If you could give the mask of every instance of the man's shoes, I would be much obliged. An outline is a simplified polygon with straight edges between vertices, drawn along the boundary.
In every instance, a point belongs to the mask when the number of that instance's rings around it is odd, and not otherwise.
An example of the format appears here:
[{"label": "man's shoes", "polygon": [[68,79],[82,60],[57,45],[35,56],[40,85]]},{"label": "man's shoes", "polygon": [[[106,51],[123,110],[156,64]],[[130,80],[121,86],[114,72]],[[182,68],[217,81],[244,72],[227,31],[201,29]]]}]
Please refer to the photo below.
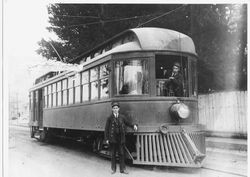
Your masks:
[{"label": "man's shoes", "polygon": [[111,174],[115,174],[117,172],[113,170],[112,169]]},{"label": "man's shoes", "polygon": [[123,171],[120,172],[124,174],[129,174],[128,171],[125,170]]}]

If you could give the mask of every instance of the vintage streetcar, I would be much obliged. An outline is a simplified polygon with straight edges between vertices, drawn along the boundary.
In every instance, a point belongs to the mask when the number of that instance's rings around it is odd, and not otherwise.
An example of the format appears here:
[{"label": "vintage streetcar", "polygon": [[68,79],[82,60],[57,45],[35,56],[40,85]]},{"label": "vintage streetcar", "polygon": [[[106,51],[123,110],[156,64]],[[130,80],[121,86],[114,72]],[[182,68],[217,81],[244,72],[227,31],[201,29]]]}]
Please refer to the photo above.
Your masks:
[{"label": "vintage streetcar", "polygon": [[[127,128],[126,145],[127,158],[132,160],[133,164],[188,167],[201,167],[205,156],[205,138],[204,127],[198,124],[197,77],[196,65],[198,59],[192,39],[186,35],[173,30],[158,28],[144,28],[131,29],[119,34],[70,62],[81,65],[81,70],[75,71],[53,71],[37,79],[34,86],[30,90],[30,123],[31,137],[45,141],[55,136],[71,138],[90,143],[96,153],[109,155],[109,151],[103,142],[106,119],[111,113],[111,103],[115,101],[120,103],[121,111],[131,122],[138,125],[138,131]],[[181,76],[178,94],[173,91],[174,87],[167,88],[171,83],[166,75],[172,68],[177,62]]]}]

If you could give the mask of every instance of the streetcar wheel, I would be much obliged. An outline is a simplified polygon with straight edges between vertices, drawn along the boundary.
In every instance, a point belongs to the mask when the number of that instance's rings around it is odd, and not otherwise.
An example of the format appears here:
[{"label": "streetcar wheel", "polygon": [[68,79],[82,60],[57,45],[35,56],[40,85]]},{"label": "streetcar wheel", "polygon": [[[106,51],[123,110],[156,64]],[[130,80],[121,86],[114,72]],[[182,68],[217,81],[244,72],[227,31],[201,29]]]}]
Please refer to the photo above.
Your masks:
[{"label": "streetcar wheel", "polygon": [[46,137],[46,133],[43,129],[43,131],[40,131],[39,141],[44,142],[45,142]]},{"label": "streetcar wheel", "polygon": [[45,129],[41,131],[40,132],[39,141],[47,143],[50,143],[52,139],[52,136],[50,131],[49,130],[45,130]]},{"label": "streetcar wheel", "polygon": [[103,150],[102,149],[102,139],[100,138],[98,138],[97,143],[97,151]]},{"label": "streetcar wheel", "polygon": [[33,138],[34,138],[34,134],[35,134],[33,126],[31,126],[30,129],[30,137]]},{"label": "streetcar wheel", "polygon": [[97,143],[98,145],[97,141],[99,140],[95,139],[94,140],[92,146],[93,152],[97,152]]}]

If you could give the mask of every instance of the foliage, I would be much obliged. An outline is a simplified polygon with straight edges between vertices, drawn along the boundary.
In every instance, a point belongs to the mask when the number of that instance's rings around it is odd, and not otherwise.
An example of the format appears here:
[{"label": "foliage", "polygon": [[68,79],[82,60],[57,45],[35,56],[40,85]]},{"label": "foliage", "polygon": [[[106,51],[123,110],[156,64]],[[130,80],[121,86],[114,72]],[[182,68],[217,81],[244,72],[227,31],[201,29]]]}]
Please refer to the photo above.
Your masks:
[{"label": "foliage", "polygon": [[[49,59],[60,60],[60,56],[64,62],[76,57],[113,36],[127,29],[136,27],[139,25],[146,27],[158,27],[172,29],[187,34],[192,37],[196,45],[196,50],[199,57],[198,67],[199,91],[203,92],[223,90],[247,90],[247,4],[217,4],[187,5],[184,6],[172,4],[77,4],[51,4],[48,8],[50,26],[46,29],[56,33],[61,41],[45,41],[43,38],[39,43],[40,47],[37,51],[39,54]],[[173,10],[174,11],[158,18],[160,15]],[[156,17],[156,19],[145,24],[143,23]]]},{"label": "foliage", "polygon": [[199,73],[199,91],[202,92],[224,90],[246,90],[247,86],[247,75],[246,71],[247,61],[247,55],[246,51],[247,45],[247,22],[246,18],[247,14],[247,10],[246,5],[221,4],[219,5],[201,5],[193,6],[193,13],[196,14],[194,20],[195,27],[193,29],[191,37],[194,39],[200,59],[198,69]]}]

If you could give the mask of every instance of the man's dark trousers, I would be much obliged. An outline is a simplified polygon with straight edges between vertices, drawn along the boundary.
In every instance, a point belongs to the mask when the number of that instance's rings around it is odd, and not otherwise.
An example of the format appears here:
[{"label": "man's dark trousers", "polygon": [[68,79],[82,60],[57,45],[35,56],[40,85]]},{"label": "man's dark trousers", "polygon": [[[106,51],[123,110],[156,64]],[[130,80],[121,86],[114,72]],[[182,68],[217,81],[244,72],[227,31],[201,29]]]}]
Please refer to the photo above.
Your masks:
[{"label": "man's dark trousers", "polygon": [[117,150],[119,155],[120,168],[120,172],[124,172],[125,168],[125,155],[124,148],[125,150],[124,145],[125,147],[124,143],[116,142],[118,143],[112,143],[110,144],[111,156],[111,169],[114,171],[116,171],[116,156]]}]

